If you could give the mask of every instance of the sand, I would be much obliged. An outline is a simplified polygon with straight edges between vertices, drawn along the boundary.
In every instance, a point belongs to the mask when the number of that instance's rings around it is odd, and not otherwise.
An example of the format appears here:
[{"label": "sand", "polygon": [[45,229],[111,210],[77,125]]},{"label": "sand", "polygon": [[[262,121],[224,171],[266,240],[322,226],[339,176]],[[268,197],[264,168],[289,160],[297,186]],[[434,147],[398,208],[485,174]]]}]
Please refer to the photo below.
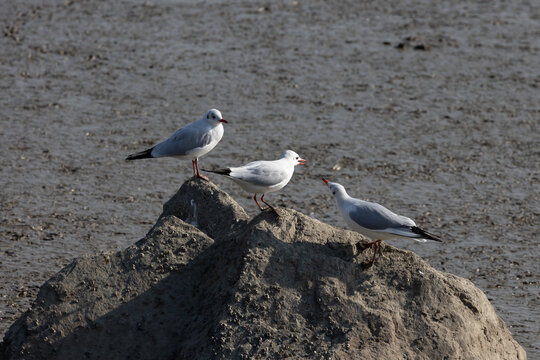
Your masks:
[{"label": "sand", "polygon": [[[382,203],[394,211],[416,219],[420,226],[445,238],[442,247],[396,240],[390,244],[414,251],[435,268],[467,278],[486,292],[496,311],[531,358],[540,357],[538,241],[539,189],[538,181],[540,52],[540,8],[533,3],[393,2],[360,3],[288,2],[119,2],[21,1],[0,4],[4,36],[0,40],[0,120],[1,217],[0,258],[0,330],[2,334],[29,305],[43,282],[76,257],[102,250],[122,250],[144,236],[161,212],[163,204],[191,174],[191,163],[172,159],[126,163],[125,156],[155,143],[214,106],[230,121],[221,144],[199,162],[207,168],[235,165],[258,159],[275,159],[289,147],[308,160],[309,168],[301,169],[286,188],[265,198],[276,205],[289,207],[339,227],[345,227],[320,177],[343,183],[351,195]],[[252,217],[258,213],[250,195],[216,175],[211,178],[236,199]]]}]

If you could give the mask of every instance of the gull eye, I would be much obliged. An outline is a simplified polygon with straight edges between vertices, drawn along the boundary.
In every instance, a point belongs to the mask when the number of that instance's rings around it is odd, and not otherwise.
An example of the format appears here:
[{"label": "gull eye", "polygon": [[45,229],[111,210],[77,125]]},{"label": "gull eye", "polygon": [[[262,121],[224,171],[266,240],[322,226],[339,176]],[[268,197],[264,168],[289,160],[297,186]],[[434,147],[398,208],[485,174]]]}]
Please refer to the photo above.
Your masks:
[{"label": "gull eye", "polygon": [[212,115],[212,118],[215,119],[217,117],[214,115]]},{"label": "gull eye", "polygon": [[337,193],[334,191],[331,193],[334,195]]}]

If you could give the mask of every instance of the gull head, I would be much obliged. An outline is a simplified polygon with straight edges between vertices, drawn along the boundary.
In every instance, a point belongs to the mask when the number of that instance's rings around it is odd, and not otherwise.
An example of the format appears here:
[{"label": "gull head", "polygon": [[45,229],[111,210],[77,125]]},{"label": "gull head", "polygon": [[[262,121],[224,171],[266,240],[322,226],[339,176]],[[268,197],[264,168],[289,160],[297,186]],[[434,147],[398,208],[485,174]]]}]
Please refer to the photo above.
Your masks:
[{"label": "gull head", "polygon": [[221,123],[227,123],[227,120],[223,119],[222,115],[220,111],[216,109],[209,109],[204,116],[204,119],[214,125],[217,125]]},{"label": "gull head", "polygon": [[283,153],[282,157],[290,160],[293,161],[294,165],[306,165],[305,162],[307,160],[300,158],[300,157],[297,153],[291,150],[287,150]]},{"label": "gull head", "polygon": [[324,181],[329,188],[334,196],[339,196],[347,193],[344,187],[340,184],[332,182],[329,182],[327,179],[323,178],[322,177],[323,183]]}]

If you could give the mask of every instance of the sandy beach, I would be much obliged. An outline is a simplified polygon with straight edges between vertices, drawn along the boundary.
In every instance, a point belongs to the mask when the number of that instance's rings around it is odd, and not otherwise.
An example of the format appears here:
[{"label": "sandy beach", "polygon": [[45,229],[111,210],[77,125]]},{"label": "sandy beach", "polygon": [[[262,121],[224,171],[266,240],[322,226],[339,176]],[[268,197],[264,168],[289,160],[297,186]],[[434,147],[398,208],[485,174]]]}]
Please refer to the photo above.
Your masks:
[{"label": "sandy beach", "polygon": [[[289,186],[265,199],[275,205],[292,208],[332,225],[346,227],[320,177],[344,184],[352,196],[378,202],[399,213],[415,219],[420,226],[444,238],[444,244],[389,241],[393,245],[414,251],[434,267],[469,279],[482,289],[531,359],[540,357],[540,317],[539,222],[540,16],[540,7],[534,3],[392,2],[218,2],[131,1],[107,2],[23,0],[0,3],[0,16],[4,36],[0,38],[0,171],[2,178],[0,197],[0,335],[28,308],[40,285],[76,257],[104,250],[124,249],[144,236],[160,215],[163,203],[192,175],[191,162],[165,158],[125,163],[126,155],[144,149],[169,136],[180,127],[201,117],[210,108],[218,108],[228,121],[222,142],[199,162],[204,169],[238,165],[257,159],[278,159],[285,149],[292,149],[307,160],[308,168],[298,169]],[[236,199],[252,216],[259,212],[251,197],[233,183],[216,175],[209,178]]]}]

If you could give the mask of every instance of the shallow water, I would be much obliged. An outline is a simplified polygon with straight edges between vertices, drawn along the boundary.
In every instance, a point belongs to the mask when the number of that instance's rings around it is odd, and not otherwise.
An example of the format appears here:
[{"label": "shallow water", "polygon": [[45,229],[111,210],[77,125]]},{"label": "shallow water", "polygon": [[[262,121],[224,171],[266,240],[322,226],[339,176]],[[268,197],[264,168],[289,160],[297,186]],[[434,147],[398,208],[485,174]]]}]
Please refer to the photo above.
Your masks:
[{"label": "shallow water", "polygon": [[[0,41],[0,107],[1,191],[0,330],[2,334],[28,306],[42,283],[76,256],[101,250],[122,249],[145,235],[161,211],[161,206],[191,174],[190,162],[165,159],[125,163],[124,156],[152,145],[215,106],[229,120],[222,142],[200,162],[204,168],[236,165],[257,159],[275,159],[289,147],[308,160],[309,167],[299,169],[286,189],[265,198],[274,205],[291,207],[339,227],[345,225],[320,177],[343,183],[351,195],[379,202],[397,212],[415,219],[420,226],[445,238],[444,244],[390,241],[394,245],[413,250],[437,268],[470,279],[485,292],[499,314],[531,358],[539,357],[540,273],[538,268],[539,154],[540,16],[538,4],[495,2],[481,4],[452,1],[445,4],[419,1],[362,3],[354,2],[209,2],[139,1],[109,2],[1,2],[0,13],[5,35]],[[216,174],[211,178],[252,214],[257,212],[251,196]]]}]

